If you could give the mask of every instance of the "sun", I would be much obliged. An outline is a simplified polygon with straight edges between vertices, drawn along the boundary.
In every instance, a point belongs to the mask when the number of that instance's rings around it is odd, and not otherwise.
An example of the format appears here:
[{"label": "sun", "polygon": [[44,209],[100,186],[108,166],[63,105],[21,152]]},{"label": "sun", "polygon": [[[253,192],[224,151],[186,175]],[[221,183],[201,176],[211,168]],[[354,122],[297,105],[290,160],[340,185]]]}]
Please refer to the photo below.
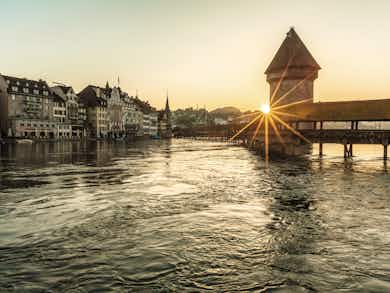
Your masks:
[{"label": "sun", "polygon": [[268,104],[263,104],[260,109],[263,114],[269,114],[271,111],[270,105]]}]

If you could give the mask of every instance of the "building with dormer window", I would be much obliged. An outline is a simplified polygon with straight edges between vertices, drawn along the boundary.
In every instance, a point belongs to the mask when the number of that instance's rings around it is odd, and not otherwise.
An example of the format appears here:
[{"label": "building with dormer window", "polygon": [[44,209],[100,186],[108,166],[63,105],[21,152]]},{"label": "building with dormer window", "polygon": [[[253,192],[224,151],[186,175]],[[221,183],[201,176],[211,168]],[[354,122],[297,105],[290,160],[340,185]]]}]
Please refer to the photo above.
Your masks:
[{"label": "building with dormer window", "polygon": [[57,138],[58,121],[53,118],[54,102],[55,98],[46,82],[42,80],[32,80],[3,75],[0,75],[0,122],[2,135],[7,137],[40,139]]}]

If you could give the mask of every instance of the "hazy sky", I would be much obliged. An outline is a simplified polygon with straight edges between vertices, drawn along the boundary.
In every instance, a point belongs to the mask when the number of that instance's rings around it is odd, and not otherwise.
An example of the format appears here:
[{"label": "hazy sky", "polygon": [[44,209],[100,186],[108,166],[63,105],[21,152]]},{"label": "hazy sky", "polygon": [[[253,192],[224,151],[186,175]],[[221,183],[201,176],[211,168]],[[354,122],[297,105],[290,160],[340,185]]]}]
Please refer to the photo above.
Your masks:
[{"label": "hazy sky", "polygon": [[113,85],[120,76],[121,87],[133,95],[138,88],[141,97],[148,99],[155,106],[162,107],[165,101],[165,88],[169,88],[172,108],[195,106],[211,108],[226,105],[236,106],[242,109],[253,109],[266,101],[269,91],[264,72],[290,27],[294,27],[322,68],[315,86],[315,96],[317,100],[335,100],[345,98],[390,98],[390,1],[341,1],[331,1],[297,0],[293,1],[231,0],[116,0],[107,1],[79,0],[32,0],[28,1],[10,0],[0,0],[0,72],[7,75],[63,82],[71,85],[78,91],[88,84],[104,85],[107,79]]}]

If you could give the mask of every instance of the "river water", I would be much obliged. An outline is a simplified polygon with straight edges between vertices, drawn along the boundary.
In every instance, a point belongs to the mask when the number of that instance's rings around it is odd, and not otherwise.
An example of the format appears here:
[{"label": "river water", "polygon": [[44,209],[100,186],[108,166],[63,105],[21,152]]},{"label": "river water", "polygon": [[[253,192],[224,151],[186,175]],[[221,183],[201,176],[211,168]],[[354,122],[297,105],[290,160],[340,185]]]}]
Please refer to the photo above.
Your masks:
[{"label": "river water", "polygon": [[326,157],[319,159],[315,154],[301,158],[272,160],[267,167],[259,156],[241,147],[220,143],[183,140],[138,142],[130,145],[122,143],[68,143],[3,146],[0,164],[0,292],[14,291],[41,292],[184,292],[215,291],[298,292],[390,292],[390,178],[383,160],[381,149],[355,148],[356,157],[346,161],[342,158],[342,149],[325,146]]}]

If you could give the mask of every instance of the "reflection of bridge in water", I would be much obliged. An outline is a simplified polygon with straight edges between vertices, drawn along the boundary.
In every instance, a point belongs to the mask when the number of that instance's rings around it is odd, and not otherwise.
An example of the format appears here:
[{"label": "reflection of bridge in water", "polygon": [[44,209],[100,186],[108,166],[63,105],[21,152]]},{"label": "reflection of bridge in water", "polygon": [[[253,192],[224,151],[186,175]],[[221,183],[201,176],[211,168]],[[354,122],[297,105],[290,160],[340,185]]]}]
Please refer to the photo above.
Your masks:
[{"label": "reflection of bridge in water", "polygon": [[[390,141],[390,130],[373,130],[359,129],[359,122],[365,122],[390,121],[390,99],[331,102],[314,102],[313,93],[314,80],[318,77],[318,72],[321,68],[293,29],[291,29],[282,44],[265,73],[270,86],[270,98],[271,112],[267,114],[258,112],[246,118],[246,122],[240,121],[229,125],[197,128],[186,135],[201,137],[217,137],[242,142],[251,147],[274,150],[290,153],[289,149],[314,143],[319,143],[319,154],[323,155],[323,143],[335,143],[344,145],[344,157],[352,157],[354,144],[379,144],[383,145],[385,160],[388,156],[388,145]],[[349,129],[324,129],[324,122],[346,122],[350,123]]]}]

